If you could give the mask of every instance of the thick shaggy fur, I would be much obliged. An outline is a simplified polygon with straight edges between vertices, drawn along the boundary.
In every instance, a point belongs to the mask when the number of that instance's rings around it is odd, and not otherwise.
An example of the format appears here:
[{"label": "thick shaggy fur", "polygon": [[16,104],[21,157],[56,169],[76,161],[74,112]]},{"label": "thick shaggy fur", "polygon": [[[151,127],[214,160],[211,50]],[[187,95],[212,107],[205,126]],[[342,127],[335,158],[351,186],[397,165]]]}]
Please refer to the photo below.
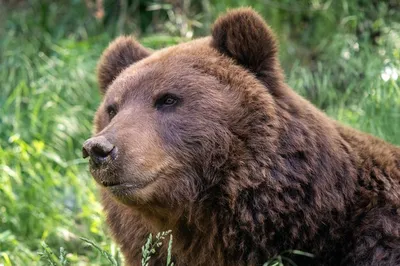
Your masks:
[{"label": "thick shaggy fur", "polygon": [[[99,84],[105,98],[96,115],[96,136],[105,136],[118,150],[118,157],[99,168],[92,167],[93,176],[100,183],[108,223],[116,240],[120,244],[128,265],[140,265],[141,250],[148,233],[171,229],[174,236],[173,254],[176,265],[261,265],[270,258],[288,250],[295,249],[313,253],[316,258],[310,259],[301,256],[289,255],[297,265],[400,265],[400,149],[374,137],[346,127],[329,118],[286,85],[277,57],[277,44],[271,31],[259,15],[250,9],[240,9],[229,12],[215,23],[211,37],[200,39],[151,53],[128,37],[120,37],[106,50],[99,64]],[[178,94],[179,102],[174,107],[156,108],[153,101],[165,93]],[[134,188],[121,191],[108,187],[110,183],[130,183]],[[163,247],[153,260],[153,265],[163,265],[166,251]],[[111,106],[116,114],[109,116]]]}]

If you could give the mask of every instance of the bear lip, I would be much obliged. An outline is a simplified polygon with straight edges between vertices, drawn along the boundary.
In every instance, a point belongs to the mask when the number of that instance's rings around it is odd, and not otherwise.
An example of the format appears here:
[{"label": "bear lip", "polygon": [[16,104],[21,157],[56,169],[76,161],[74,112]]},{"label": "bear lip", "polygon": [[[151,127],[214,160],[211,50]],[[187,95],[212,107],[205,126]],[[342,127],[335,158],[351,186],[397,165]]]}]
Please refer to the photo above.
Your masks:
[{"label": "bear lip", "polygon": [[143,189],[146,185],[143,186],[135,184],[129,183],[120,183],[122,184],[118,184],[110,186],[104,187],[109,191],[116,197],[122,199],[126,198],[128,192],[128,194],[129,194],[133,193],[138,190]]},{"label": "bear lip", "polygon": [[124,183],[116,183],[110,182],[102,181],[100,182],[102,186],[107,187],[112,187],[117,186],[124,185]]},{"label": "bear lip", "polygon": [[117,192],[121,190],[128,189],[141,189],[147,186],[147,185],[152,182],[146,183],[133,183],[123,182],[119,183],[115,182],[103,182],[105,181],[99,182],[100,184],[100,185],[109,190],[112,192]]},{"label": "bear lip", "polygon": [[135,186],[132,184],[126,183],[118,183],[120,184],[115,184],[104,186],[108,189],[114,190],[117,189],[134,188]]}]

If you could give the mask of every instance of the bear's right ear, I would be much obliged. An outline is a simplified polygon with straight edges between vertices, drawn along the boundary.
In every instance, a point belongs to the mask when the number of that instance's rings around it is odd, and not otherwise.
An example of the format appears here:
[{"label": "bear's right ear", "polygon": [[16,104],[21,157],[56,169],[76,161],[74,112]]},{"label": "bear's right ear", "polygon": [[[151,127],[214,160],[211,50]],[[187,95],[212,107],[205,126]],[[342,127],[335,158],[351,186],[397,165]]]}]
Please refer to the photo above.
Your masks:
[{"label": "bear's right ear", "polygon": [[100,88],[100,92],[104,94],[111,83],[121,72],[132,64],[150,55],[151,51],[145,48],[132,38],[126,36],[122,36],[114,40],[103,53],[99,62],[97,70],[98,76],[98,80]]},{"label": "bear's right ear", "polygon": [[280,86],[277,85],[283,78],[278,59],[278,45],[275,37],[272,31],[257,12],[250,8],[241,8],[230,11],[226,14],[218,18],[213,27],[212,32],[212,46],[216,48],[221,53],[232,58],[238,63],[250,71],[266,84],[269,89],[273,89]]}]

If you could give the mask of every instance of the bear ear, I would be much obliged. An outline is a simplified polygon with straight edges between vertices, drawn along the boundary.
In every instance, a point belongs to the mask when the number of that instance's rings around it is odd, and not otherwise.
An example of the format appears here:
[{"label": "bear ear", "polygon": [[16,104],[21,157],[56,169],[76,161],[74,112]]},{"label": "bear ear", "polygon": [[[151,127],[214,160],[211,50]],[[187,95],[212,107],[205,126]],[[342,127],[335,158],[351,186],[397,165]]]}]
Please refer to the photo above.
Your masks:
[{"label": "bear ear", "polygon": [[222,53],[236,60],[236,62],[249,70],[259,78],[267,83],[266,85],[275,85],[283,75],[278,61],[278,46],[272,31],[259,14],[250,8],[239,8],[228,13],[218,18],[213,27],[212,32],[212,46]]},{"label": "bear ear", "polygon": [[121,72],[132,64],[150,55],[151,51],[145,48],[132,38],[126,36],[122,36],[114,40],[103,53],[99,61],[97,71],[99,84],[101,93],[104,94],[111,83]]}]

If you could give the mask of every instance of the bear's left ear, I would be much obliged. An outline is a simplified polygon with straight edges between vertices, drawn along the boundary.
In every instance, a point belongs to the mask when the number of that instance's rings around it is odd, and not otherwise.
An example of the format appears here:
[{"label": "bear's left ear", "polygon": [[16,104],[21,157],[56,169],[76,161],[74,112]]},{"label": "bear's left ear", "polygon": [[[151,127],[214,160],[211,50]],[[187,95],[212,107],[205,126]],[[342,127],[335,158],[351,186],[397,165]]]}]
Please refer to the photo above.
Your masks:
[{"label": "bear's left ear", "polygon": [[121,72],[132,64],[150,55],[151,51],[145,48],[135,40],[132,37],[122,36],[114,40],[103,53],[97,67],[98,80],[100,88],[100,92],[103,94],[105,93],[108,87],[112,82]]},{"label": "bear's left ear", "polygon": [[236,60],[237,63],[243,66],[252,72],[268,86],[274,86],[283,78],[278,59],[278,46],[272,31],[259,14],[250,8],[240,8],[229,12],[218,19],[215,23],[212,30],[212,45],[222,53]]}]

